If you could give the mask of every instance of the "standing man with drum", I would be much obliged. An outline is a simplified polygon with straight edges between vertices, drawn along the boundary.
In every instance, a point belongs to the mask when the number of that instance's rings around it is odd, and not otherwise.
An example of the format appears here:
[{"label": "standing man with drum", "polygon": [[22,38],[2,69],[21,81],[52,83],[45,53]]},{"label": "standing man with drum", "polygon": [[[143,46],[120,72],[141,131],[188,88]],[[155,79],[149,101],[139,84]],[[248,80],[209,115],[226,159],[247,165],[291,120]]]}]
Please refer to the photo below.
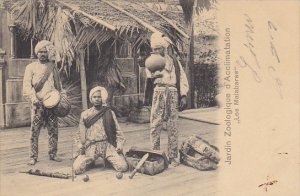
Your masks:
[{"label": "standing man with drum", "polygon": [[39,60],[30,64],[26,66],[23,83],[23,95],[25,99],[31,103],[31,140],[30,138],[31,145],[30,158],[29,165],[35,165],[37,161],[38,155],[38,139],[40,132],[42,126],[47,127],[48,131],[49,143],[48,142],[49,150],[49,159],[53,161],[60,162],[63,160],[57,156],[58,130],[58,119],[54,112],[53,108],[46,108],[43,102],[46,97],[52,92],[62,92],[62,86],[57,69],[56,69],[54,60],[55,58],[55,52],[54,47],[52,43],[46,40],[42,40],[37,44],[35,48],[35,52]]}]

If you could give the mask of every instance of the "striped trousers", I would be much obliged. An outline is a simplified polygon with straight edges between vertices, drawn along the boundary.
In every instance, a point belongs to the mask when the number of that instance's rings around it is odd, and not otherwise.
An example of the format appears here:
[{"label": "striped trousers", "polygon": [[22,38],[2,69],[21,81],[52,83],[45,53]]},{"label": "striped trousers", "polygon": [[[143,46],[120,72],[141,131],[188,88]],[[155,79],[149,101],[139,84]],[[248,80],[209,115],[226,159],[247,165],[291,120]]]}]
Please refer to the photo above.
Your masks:
[{"label": "striped trousers", "polygon": [[31,148],[30,153],[30,158],[37,160],[38,156],[38,140],[40,132],[42,126],[46,127],[48,131],[48,146],[49,150],[48,153],[50,158],[56,156],[57,151],[58,135],[58,120],[56,116],[52,113],[51,109],[47,109],[40,105],[41,106],[33,106],[31,110],[31,129],[30,127],[31,133],[30,144]]},{"label": "striped trousers", "polygon": [[150,138],[153,151],[154,150],[160,150],[160,135],[162,129],[166,129],[168,136],[168,158],[176,158],[178,155],[178,130],[177,126],[178,114],[178,95],[176,87],[155,87],[153,96],[151,112],[150,121]]}]

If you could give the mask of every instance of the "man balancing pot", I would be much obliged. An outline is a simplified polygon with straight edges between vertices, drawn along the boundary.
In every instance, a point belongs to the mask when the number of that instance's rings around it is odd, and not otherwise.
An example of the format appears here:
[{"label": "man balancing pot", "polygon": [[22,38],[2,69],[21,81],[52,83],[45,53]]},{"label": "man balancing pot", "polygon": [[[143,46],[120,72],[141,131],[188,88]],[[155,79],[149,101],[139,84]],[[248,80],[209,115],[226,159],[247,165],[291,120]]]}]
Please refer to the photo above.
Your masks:
[{"label": "man balancing pot", "polygon": [[[47,107],[46,103],[52,102],[56,100],[59,101],[60,99],[60,93],[65,94],[63,90],[60,78],[54,62],[55,55],[55,51],[54,47],[52,43],[46,40],[42,40],[37,44],[35,48],[35,52],[39,60],[30,64],[26,66],[23,82],[23,95],[25,99],[31,103],[31,136],[30,140],[31,144],[30,158],[29,165],[35,165],[37,161],[38,157],[38,139],[40,132],[42,126],[47,127],[48,131],[49,143],[49,159],[53,161],[60,162],[63,160],[57,156],[58,132],[58,120],[57,115],[54,108],[52,108],[58,104],[56,102],[53,106]],[[52,98],[49,96],[52,92],[56,92],[58,94],[57,99]]]},{"label": "man balancing pot", "polygon": [[119,172],[123,172],[127,171],[128,167],[127,163],[123,154],[123,147],[125,140],[124,135],[120,128],[114,112],[106,105],[106,101],[108,96],[107,92],[105,88],[100,86],[97,86],[90,91],[89,97],[93,107],[82,112],[81,117],[79,123],[79,128],[75,138],[75,142],[79,149],[79,155],[75,160],[73,166],[75,174],[81,174],[85,172],[91,166],[92,166],[99,157],[110,162],[114,169]]},{"label": "man balancing pot", "polygon": [[154,33],[151,37],[150,43],[151,41],[152,54],[145,62],[146,70],[145,68],[147,78],[145,92],[145,105],[149,105],[152,100],[152,105],[150,119],[150,139],[153,150],[160,150],[160,134],[162,129],[166,129],[168,136],[168,156],[171,165],[175,167],[179,165],[179,163],[176,159],[178,155],[178,129],[177,125],[178,115],[178,108],[180,112],[185,109],[187,105],[186,96],[189,88],[187,78],[181,64],[173,53],[171,45],[171,40],[167,37],[160,33]]}]

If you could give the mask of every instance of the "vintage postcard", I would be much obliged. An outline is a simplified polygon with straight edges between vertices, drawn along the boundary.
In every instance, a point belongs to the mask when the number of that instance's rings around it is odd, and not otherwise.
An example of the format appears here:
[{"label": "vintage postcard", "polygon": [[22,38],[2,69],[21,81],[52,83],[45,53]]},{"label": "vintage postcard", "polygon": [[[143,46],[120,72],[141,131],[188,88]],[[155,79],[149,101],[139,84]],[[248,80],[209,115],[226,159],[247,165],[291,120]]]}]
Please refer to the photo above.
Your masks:
[{"label": "vintage postcard", "polygon": [[296,196],[300,194],[300,18],[300,2],[295,0],[86,0],[0,0],[0,196],[59,195],[119,195],[123,196],[148,195],[176,196],[187,195],[203,196],[278,195]]},{"label": "vintage postcard", "polygon": [[299,189],[299,54],[299,2],[293,1],[223,1],[219,3],[220,10],[218,20],[220,24],[220,44],[222,60],[220,82],[222,86],[221,109],[220,114],[222,127],[219,131],[220,147],[223,152],[222,168],[218,177],[220,195],[299,195]]}]

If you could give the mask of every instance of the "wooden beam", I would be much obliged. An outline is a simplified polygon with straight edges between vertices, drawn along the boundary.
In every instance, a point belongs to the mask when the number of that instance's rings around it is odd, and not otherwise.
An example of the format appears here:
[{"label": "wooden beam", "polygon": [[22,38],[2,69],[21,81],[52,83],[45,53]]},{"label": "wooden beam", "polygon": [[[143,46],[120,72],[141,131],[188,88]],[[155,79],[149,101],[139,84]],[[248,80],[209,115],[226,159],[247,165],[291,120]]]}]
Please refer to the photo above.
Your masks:
[{"label": "wooden beam", "polygon": [[122,8],[118,6],[113,4],[113,3],[106,1],[101,1],[103,2],[114,8],[130,17],[136,21],[140,24],[154,33],[156,32],[160,32],[161,34],[161,32],[151,25],[150,24],[145,22],[139,18],[132,14],[128,12]]},{"label": "wooden beam", "polygon": [[103,26],[113,31],[116,31],[117,28],[114,26],[98,18],[87,13],[83,11],[82,11],[76,7],[75,7],[64,2],[62,2],[58,0],[55,1],[62,5],[69,8],[70,9],[75,11],[94,21]]},{"label": "wooden beam", "polygon": [[189,37],[186,33],[179,29],[177,25],[175,24],[169,19],[164,16],[158,12],[146,6],[141,3],[135,2],[137,4],[147,9],[157,15],[163,19],[167,22],[174,28],[182,35],[186,38],[189,39]]}]

